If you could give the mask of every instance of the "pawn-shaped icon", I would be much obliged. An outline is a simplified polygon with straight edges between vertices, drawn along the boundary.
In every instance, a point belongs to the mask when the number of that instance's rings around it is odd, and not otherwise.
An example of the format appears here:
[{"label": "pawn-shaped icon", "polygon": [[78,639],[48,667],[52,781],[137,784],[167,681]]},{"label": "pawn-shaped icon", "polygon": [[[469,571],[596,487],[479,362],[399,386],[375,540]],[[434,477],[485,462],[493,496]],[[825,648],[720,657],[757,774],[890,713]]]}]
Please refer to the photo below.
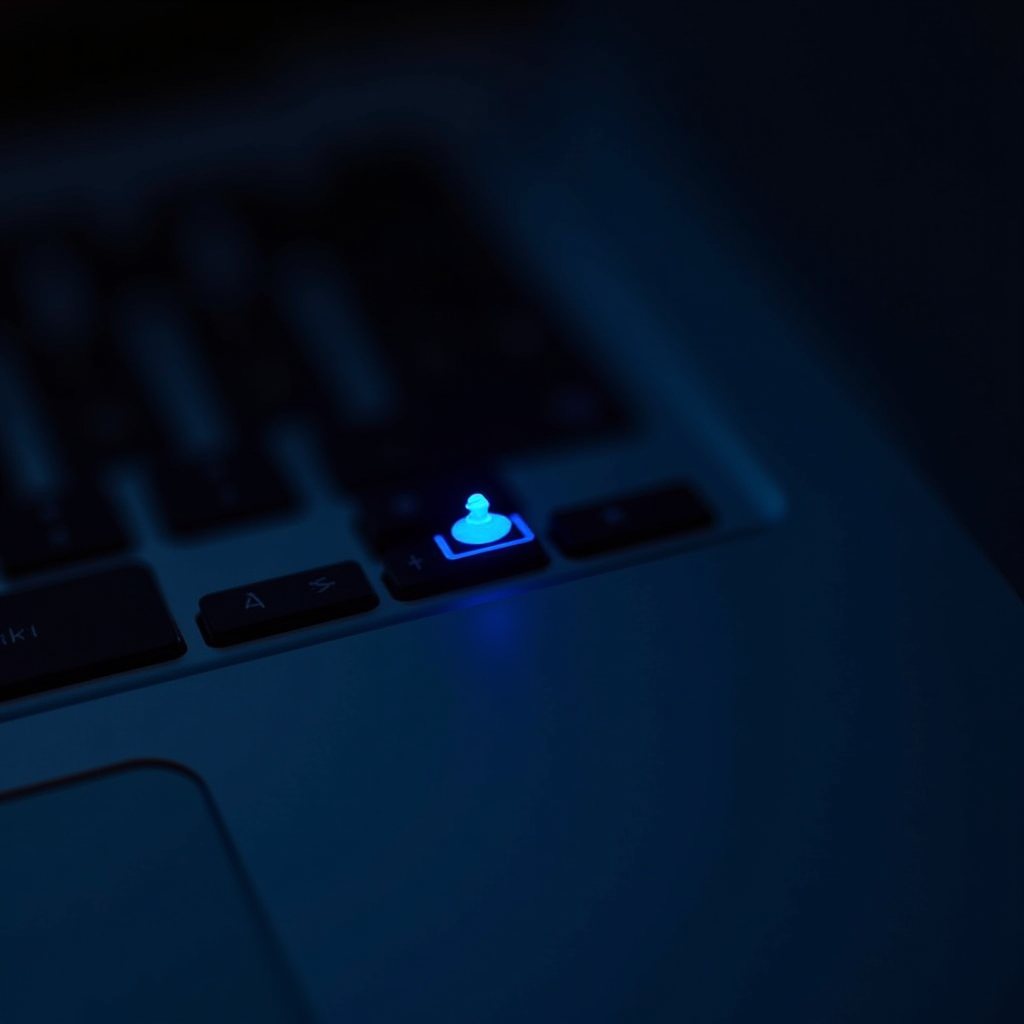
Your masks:
[{"label": "pawn-shaped icon", "polygon": [[455,540],[468,545],[479,545],[495,543],[505,537],[512,530],[512,522],[507,516],[489,512],[489,502],[481,493],[474,493],[467,500],[465,506],[469,514],[455,522],[452,527],[451,532]]}]

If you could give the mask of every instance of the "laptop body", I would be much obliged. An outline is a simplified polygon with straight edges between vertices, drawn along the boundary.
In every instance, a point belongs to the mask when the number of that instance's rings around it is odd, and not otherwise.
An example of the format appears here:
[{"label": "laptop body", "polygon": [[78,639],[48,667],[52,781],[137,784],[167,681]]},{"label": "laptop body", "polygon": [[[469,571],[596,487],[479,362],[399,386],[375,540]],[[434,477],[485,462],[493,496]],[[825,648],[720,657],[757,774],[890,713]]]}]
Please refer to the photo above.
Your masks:
[{"label": "laptop body", "polygon": [[[294,501],[282,514],[179,537],[143,462],[122,458],[97,474],[132,542],[116,553],[4,577],[0,598],[34,615],[9,621],[1,656],[23,658],[56,587],[64,624],[79,593],[105,646],[110,625],[90,601],[104,592],[119,615],[130,610],[122,580],[99,575],[126,572],[148,602],[154,586],[181,641],[148,665],[79,678],[63,661],[37,688],[19,660],[16,696],[0,705],[0,791],[11,794],[141,762],[179,766],[201,780],[307,1013],[321,1020],[1013,1020],[1021,1010],[1021,612],[1019,602],[843,387],[801,344],[800,310],[725,245],[700,191],[668,194],[658,182],[679,180],[649,131],[616,102],[615,81],[581,95],[572,59],[542,91],[501,58],[502,41],[477,39],[291,66],[274,89],[243,87],[167,114],[98,125],[47,160],[43,138],[8,158],[3,191],[13,233],[67,211],[117,238],[119,213],[255,180],[290,193],[319,189],[321,167],[427,168],[452,194],[510,275],[563,328],[598,397],[616,409],[591,430],[586,394],[539,391],[516,371],[517,343],[473,367],[474,381],[505,374],[483,403],[467,402],[465,428],[480,444],[431,452],[416,451],[415,481],[470,476],[451,496],[450,523],[376,547],[363,484],[339,485],[333,459],[371,474],[348,446],[340,456],[299,415],[257,430]],[[181,459],[196,458],[219,429],[196,381],[218,377],[189,358],[196,344],[155,330],[180,308],[148,279],[131,284],[120,348],[146,401],[186,433]],[[330,339],[372,328],[356,262],[324,290],[349,304],[313,307],[301,343],[320,379],[368,381],[353,370],[368,343],[346,341],[339,371],[315,326],[328,321]],[[268,583],[294,576],[309,599],[343,587],[336,567],[355,561],[377,603],[293,628],[253,627],[247,617],[271,613]],[[501,540],[459,549],[451,527],[466,516],[473,471],[497,479],[519,521]],[[319,237],[303,236],[278,269],[294,291],[324,268]],[[657,517],[683,488],[706,513],[631,534],[630,517]],[[4,346],[10,380],[35,380],[21,323]],[[407,370],[445,394],[464,368],[442,345],[440,368]],[[416,590],[421,544],[453,585]],[[578,433],[537,430],[538,411],[550,397]],[[240,641],[202,600],[225,593],[242,621]],[[43,1006],[75,1014],[74,990]],[[9,401],[4,424],[27,422]],[[247,426],[227,416],[233,444]]]}]

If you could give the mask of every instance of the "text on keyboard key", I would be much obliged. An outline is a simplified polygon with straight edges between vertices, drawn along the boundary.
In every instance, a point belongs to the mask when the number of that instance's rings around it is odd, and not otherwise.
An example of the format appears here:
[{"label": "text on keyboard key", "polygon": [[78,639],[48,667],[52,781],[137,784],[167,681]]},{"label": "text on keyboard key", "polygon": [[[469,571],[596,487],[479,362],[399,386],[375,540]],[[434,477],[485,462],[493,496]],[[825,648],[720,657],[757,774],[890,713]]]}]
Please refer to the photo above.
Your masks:
[{"label": "text on keyboard key", "polygon": [[379,600],[358,563],[348,561],[244,585],[206,595],[200,599],[199,622],[205,638],[211,646],[226,646],[344,617],[377,607]]},{"label": "text on keyboard key", "polygon": [[447,556],[435,538],[428,538],[420,542],[399,546],[385,557],[385,583],[398,600],[414,600],[469,587],[482,585],[508,577],[542,568],[548,564],[548,558],[538,541],[530,534],[528,539],[519,538],[511,542],[503,542],[478,551],[470,551],[446,539]]},{"label": "text on keyboard key", "polygon": [[39,588],[0,596],[0,700],[176,658],[185,652],[185,644],[166,607],[152,574],[142,566],[127,566]]}]

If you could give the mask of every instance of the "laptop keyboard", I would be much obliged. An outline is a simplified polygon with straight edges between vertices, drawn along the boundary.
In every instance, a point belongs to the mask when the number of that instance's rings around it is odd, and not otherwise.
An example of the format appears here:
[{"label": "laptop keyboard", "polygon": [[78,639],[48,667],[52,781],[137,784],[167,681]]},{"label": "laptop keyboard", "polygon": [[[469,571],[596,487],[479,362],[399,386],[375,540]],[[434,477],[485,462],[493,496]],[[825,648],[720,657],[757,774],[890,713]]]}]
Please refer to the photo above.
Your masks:
[{"label": "laptop keyboard", "polygon": [[[143,471],[152,520],[167,538],[218,539],[243,526],[288,520],[303,504],[267,441],[276,425],[298,423],[312,439],[339,492],[355,503],[357,529],[389,593],[399,601],[415,600],[543,568],[550,561],[539,537],[516,515],[498,543],[461,545],[449,536],[453,496],[485,491],[496,510],[521,507],[494,467],[505,457],[623,434],[631,419],[614,386],[588,361],[543,298],[505,264],[463,202],[430,164],[405,152],[385,152],[332,166],[307,193],[205,186],[155,201],[117,231],[41,223],[8,233],[0,257],[0,516],[0,565],[9,580],[108,556],[131,556],[133,542],[105,485],[111,471],[126,465]],[[171,658],[185,649],[166,635],[170,619],[149,569],[134,565],[113,571],[102,564],[95,574],[0,596],[0,698]],[[196,597],[202,636],[210,646],[224,646],[371,610],[379,600],[363,566],[344,561]],[[711,526],[713,515],[695,490],[676,488],[668,492],[619,497],[555,516],[552,537],[567,556],[580,557]],[[87,644],[69,607],[98,601],[115,610],[132,605],[142,631],[103,629]]]}]

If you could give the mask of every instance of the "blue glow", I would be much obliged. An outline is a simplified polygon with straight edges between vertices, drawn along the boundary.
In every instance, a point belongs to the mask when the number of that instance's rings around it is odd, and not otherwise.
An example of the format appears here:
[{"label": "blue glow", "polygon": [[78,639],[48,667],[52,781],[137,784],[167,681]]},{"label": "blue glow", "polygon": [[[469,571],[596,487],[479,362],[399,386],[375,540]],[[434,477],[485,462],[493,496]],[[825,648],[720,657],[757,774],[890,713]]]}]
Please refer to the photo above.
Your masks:
[{"label": "blue glow", "polygon": [[490,503],[482,493],[473,493],[467,500],[465,506],[469,514],[452,525],[451,533],[455,540],[468,545],[480,545],[491,544],[504,538],[511,531],[512,523],[508,517],[489,511]]},{"label": "blue glow", "polygon": [[518,514],[512,513],[508,518],[511,524],[515,525],[523,535],[514,539],[477,547],[476,549],[457,553],[453,552],[445,537],[441,534],[434,535],[434,540],[446,559],[451,560],[457,560],[531,542],[536,537],[532,531]]}]

